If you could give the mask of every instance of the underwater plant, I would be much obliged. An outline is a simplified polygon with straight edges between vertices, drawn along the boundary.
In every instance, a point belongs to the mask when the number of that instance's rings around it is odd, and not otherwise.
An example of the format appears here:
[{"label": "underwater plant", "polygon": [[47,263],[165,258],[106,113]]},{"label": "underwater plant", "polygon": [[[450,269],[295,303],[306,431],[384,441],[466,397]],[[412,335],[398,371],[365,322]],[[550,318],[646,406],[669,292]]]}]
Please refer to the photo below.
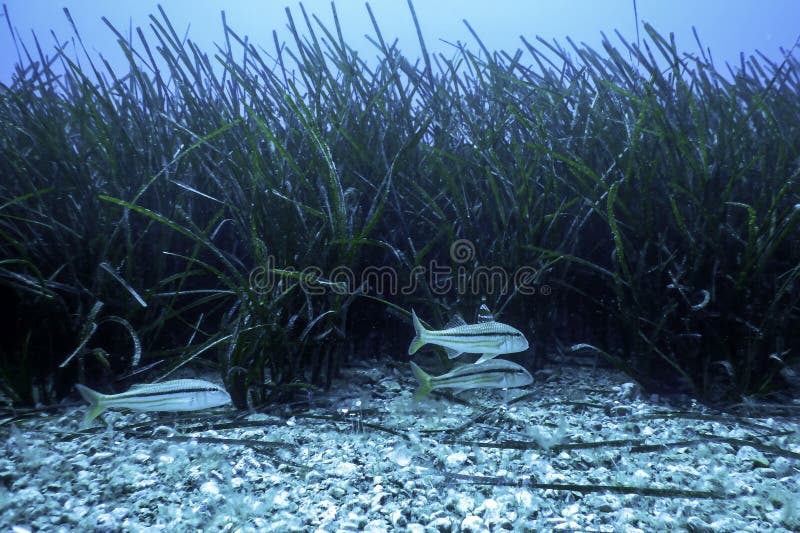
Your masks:
[{"label": "underwater plant", "polygon": [[[476,51],[460,44],[451,56],[428,53],[421,36],[422,61],[410,58],[384,37],[368,5],[378,63],[367,63],[344,41],[337,17],[331,29],[301,7],[302,25],[286,10],[293,42],[266,51],[237,34],[223,18],[224,43],[211,53],[176,32],[163,9],[128,37],[108,23],[129,63],[121,72],[86,51],[75,29],[79,52],[60,46],[51,51],[16,40],[21,55],[11,84],[0,87],[0,290],[17,325],[0,338],[0,388],[18,404],[63,397],[79,377],[78,362],[94,365],[83,374],[98,382],[130,377],[131,353],[141,353],[141,366],[167,375],[186,365],[219,372],[237,406],[280,400],[293,391],[328,386],[342,364],[378,352],[404,357],[408,328],[401,310],[413,308],[439,319],[456,308],[475,308],[494,272],[523,272],[527,289],[499,283],[487,298],[537,347],[529,368],[565,358],[571,345],[597,347],[590,353],[620,367],[649,390],[681,391],[721,404],[793,392],[789,377],[800,362],[800,183],[800,64],[792,49],[779,65],[762,56],[745,58],[736,70],[721,71],[704,52],[687,53],[646,24],[642,43],[604,41],[601,49],[524,39],[516,52],[489,51],[474,31]],[[95,358],[74,357],[65,368],[57,368],[84,341],[98,301],[115,321],[91,337]],[[408,290],[362,282],[357,275],[370,269],[417,282]],[[452,266],[454,283],[447,289],[415,275],[432,264]],[[469,257],[453,257],[450,248],[456,241],[472,243]],[[130,336],[140,341],[140,350],[130,351]],[[119,324],[134,335],[116,335]]]}]

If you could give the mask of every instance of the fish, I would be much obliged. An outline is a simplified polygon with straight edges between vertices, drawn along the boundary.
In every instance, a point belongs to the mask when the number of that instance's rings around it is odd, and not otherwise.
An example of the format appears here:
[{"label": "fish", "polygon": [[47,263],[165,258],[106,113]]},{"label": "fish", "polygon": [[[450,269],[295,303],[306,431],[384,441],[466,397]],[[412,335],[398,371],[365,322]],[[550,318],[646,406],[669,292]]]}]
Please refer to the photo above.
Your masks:
[{"label": "fish", "polygon": [[449,358],[459,357],[463,353],[482,353],[476,364],[489,360],[501,354],[520,352],[528,349],[529,345],[527,340],[523,333],[509,325],[495,321],[488,308],[484,303],[479,310],[477,323],[469,325],[457,314],[447,325],[445,329],[439,330],[426,330],[412,308],[412,319],[416,334],[409,347],[408,354],[413,355],[424,345],[430,343],[444,347]]},{"label": "fish", "polygon": [[516,363],[502,359],[495,359],[481,364],[468,364],[462,365],[444,374],[437,376],[430,375],[413,362],[410,362],[412,370],[420,384],[414,395],[414,400],[420,400],[427,396],[431,391],[446,388],[455,389],[456,394],[465,390],[477,388],[512,388],[526,386],[533,382],[531,374],[522,366]]},{"label": "fish", "polygon": [[194,379],[180,379],[158,383],[133,385],[128,391],[118,394],[103,394],[81,384],[76,384],[76,388],[84,400],[91,404],[83,420],[82,427],[88,427],[94,419],[108,408],[121,408],[139,411],[167,411],[171,412],[200,410],[224,405],[231,402],[231,398],[227,391],[219,385],[207,381]]}]

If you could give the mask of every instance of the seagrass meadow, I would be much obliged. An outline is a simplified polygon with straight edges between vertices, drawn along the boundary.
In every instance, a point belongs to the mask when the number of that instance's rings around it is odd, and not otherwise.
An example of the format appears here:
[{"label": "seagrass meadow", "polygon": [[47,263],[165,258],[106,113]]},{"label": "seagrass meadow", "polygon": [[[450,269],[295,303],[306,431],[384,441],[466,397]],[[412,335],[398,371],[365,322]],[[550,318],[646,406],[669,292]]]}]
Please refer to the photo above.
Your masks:
[{"label": "seagrass meadow", "polygon": [[484,300],[500,319],[524,331],[533,348],[515,358],[531,370],[562,364],[613,365],[648,391],[686,394],[718,407],[790,406],[800,387],[800,64],[793,48],[779,64],[757,55],[730,67],[715,65],[700,43],[677,43],[646,24],[639,44],[613,35],[597,51],[578,44],[522,39],[519,51],[489,51],[478,36],[449,55],[429,54],[420,36],[422,57],[410,57],[384,36],[371,11],[375,60],[362,58],[344,40],[338,23],[328,28],[304,8],[286,13],[293,40],[267,49],[249,43],[223,20],[224,40],[216,50],[204,50],[174,30],[164,10],[151,16],[149,27],[124,34],[109,24],[130,64],[121,71],[85,49],[76,29],[76,47],[45,48],[39,41],[17,42],[21,59],[11,82],[0,89],[0,391],[16,407],[53,403],[73,393],[75,382],[108,389],[169,375],[179,369],[219,375],[238,408],[281,402],[327,387],[343,367],[377,355],[405,364],[413,309],[439,328],[457,311],[470,317]]}]

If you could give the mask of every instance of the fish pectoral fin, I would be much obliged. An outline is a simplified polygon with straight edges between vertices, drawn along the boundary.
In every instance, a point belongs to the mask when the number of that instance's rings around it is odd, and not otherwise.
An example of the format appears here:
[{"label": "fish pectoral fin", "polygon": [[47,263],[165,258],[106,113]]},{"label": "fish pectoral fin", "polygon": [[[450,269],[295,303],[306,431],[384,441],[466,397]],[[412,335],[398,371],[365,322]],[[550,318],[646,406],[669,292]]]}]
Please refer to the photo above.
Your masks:
[{"label": "fish pectoral fin", "polygon": [[500,354],[498,353],[485,353],[480,356],[480,358],[474,363],[477,364],[482,363],[491,359],[492,359],[498,355]]},{"label": "fish pectoral fin", "polygon": [[459,356],[464,353],[464,352],[456,350],[451,348],[446,347],[444,348],[448,358],[451,359],[455,358]]}]

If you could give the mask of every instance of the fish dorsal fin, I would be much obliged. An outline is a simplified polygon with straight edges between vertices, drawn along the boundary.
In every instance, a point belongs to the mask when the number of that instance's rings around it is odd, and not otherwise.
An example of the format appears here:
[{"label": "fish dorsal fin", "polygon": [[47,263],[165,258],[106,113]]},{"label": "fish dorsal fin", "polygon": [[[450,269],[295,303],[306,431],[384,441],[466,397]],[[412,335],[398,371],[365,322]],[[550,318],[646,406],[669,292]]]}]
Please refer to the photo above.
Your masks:
[{"label": "fish dorsal fin", "polygon": [[480,323],[492,322],[494,319],[492,313],[486,304],[482,304],[478,311],[477,318],[477,322]]},{"label": "fish dorsal fin", "polygon": [[448,329],[452,328],[466,325],[466,322],[460,314],[456,314],[446,324],[444,329]]}]

